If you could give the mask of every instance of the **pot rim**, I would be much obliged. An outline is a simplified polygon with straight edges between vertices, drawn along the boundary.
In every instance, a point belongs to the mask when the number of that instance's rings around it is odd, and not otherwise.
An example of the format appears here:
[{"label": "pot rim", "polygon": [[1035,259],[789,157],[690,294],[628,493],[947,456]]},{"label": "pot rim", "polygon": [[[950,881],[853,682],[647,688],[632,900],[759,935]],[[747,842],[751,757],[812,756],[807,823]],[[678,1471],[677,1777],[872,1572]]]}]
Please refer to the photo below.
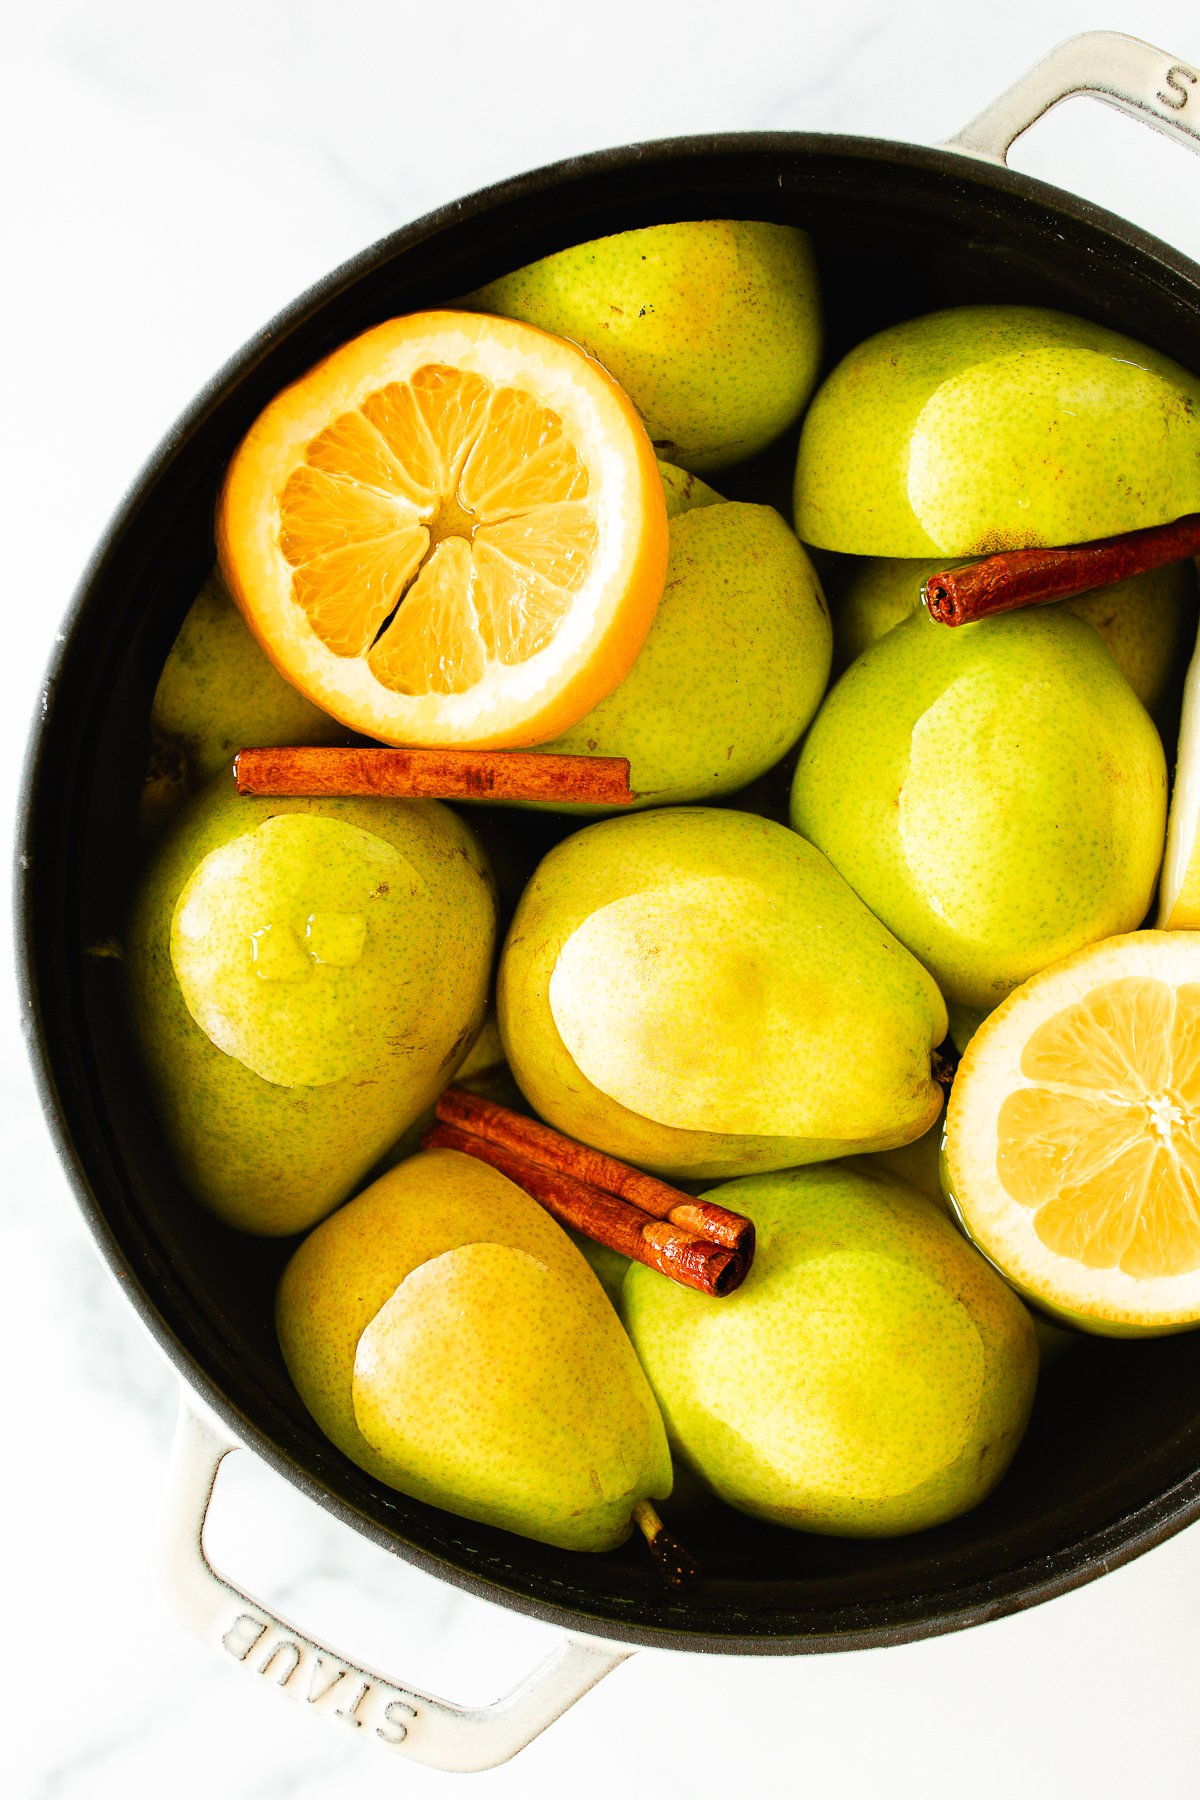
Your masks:
[{"label": "pot rim", "polygon": [[708,1634],[686,1626],[642,1624],[528,1594],[417,1545],[343,1497],[241,1410],[186,1348],[121,1245],[93,1188],[57,1082],[39,993],[33,833],[44,760],[54,731],[56,688],[92,593],[137,521],[143,505],[179,449],[280,340],[336,296],[397,254],[509,202],[532,200],[570,183],[651,163],[690,164],[702,157],[801,156],[919,170],[971,189],[1023,198],[1117,242],[1141,261],[1153,263],[1183,290],[1200,293],[1200,264],[1133,223],[1047,182],[958,150],[857,135],[781,131],[701,134],[640,142],[566,158],[486,186],[431,211],[375,241],[304,289],[223,363],[161,439],[134,478],[84,567],[59,628],[25,750],[18,791],[14,911],[22,1027],[46,1124],[98,1249],[143,1324],[184,1382],[266,1464],[347,1525],[402,1559],[479,1597],[581,1634],[633,1645],[724,1654],[797,1654],[880,1647],[924,1638],[997,1618],[1067,1592],[1139,1555],[1200,1517],[1200,1467],[1142,1504],[1045,1556],[942,1590],[938,1612],[908,1616],[899,1601],[894,1622],[867,1626],[849,1605],[847,1624],[832,1631],[771,1633],[768,1613],[754,1613],[749,1635]]}]

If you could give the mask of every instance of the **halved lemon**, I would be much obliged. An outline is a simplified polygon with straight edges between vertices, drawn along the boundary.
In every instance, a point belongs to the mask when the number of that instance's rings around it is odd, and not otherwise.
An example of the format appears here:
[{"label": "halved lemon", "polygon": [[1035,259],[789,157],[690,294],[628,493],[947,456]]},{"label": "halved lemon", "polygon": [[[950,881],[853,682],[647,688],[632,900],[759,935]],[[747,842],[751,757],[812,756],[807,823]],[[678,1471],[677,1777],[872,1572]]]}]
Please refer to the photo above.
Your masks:
[{"label": "halved lemon", "polygon": [[955,1075],[946,1117],[942,1170],[949,1200],[969,1236],[1013,1285],[1042,1307],[1096,1333],[1123,1335],[1169,1332],[1200,1324],[1200,933],[1147,930],[1099,942],[1042,971],[1012,993],[975,1033]]},{"label": "halved lemon", "polygon": [[582,717],[627,675],[652,621],[664,585],[668,540],[664,494],[652,446],[628,398],[600,364],[572,344],[524,323],[445,310],[393,319],[341,347],[267,405],[233,456],[218,505],[217,538],[222,572],[252,631],[281,672],[314,702],[359,732],[390,743],[501,746],[545,742]]}]

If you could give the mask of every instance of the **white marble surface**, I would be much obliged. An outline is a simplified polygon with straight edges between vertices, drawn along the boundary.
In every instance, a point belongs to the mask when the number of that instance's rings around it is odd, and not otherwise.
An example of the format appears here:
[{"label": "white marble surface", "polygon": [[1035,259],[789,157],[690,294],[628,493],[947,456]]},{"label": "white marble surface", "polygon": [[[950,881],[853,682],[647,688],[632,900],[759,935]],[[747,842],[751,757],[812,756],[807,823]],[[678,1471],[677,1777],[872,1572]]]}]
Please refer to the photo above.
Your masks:
[{"label": "white marble surface", "polygon": [[[210,371],[295,291],[392,225],[494,178],[592,146],[709,128],[787,127],[863,131],[924,142],[946,135],[1059,38],[1100,23],[1137,32],[1196,64],[1200,23],[1194,0],[1037,0],[995,8],[847,0],[838,5],[611,0],[600,10],[472,0],[434,9],[392,0],[210,0],[204,8],[141,0],[45,0],[6,17],[0,133],[5,278],[0,290],[5,366],[0,501],[4,510],[1,800],[7,842],[23,738],[58,621],[89,549],[138,464]],[[136,1800],[155,1794],[282,1800],[444,1790],[447,1778],[372,1752],[246,1685],[179,1631],[156,1595],[152,1554],[176,1385],[95,1256],[42,1126],[15,1026],[8,952],[0,1056],[4,1505],[1,1784],[21,1800]],[[1102,1582],[1023,1616],[901,1650],[789,1662],[638,1655],[508,1768],[478,1778],[480,1793],[591,1796],[739,1791],[994,1797],[1194,1793],[1200,1751],[1200,1532],[1195,1528]],[[362,1543],[243,1455],[218,1489],[212,1541],[229,1566],[299,1617],[411,1680],[466,1698],[484,1696],[538,1656],[546,1631],[437,1585]],[[1017,165],[1086,192],[1200,255],[1200,163],[1130,122],[1083,102],[1062,108],[1019,147]]]}]

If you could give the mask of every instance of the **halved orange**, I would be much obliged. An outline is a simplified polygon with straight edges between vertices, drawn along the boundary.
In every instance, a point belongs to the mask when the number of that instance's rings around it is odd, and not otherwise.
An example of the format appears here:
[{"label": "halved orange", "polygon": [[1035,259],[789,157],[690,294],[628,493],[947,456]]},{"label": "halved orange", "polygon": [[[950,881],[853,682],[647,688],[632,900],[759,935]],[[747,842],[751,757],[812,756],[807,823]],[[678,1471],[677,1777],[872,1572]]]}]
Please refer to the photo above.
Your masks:
[{"label": "halved orange", "polygon": [[391,743],[502,746],[548,741],[584,715],[627,675],[652,621],[664,584],[668,541],[664,494],[652,446],[628,398],[601,365],[576,346],[525,323],[445,310],[393,319],[342,346],[267,405],[233,456],[218,505],[217,538],[222,572],[252,631],[279,670],[311,700],[360,733]]},{"label": "halved orange", "polygon": [[1173,1331],[1200,1324],[1200,932],[1146,930],[1099,942],[1042,971],[1012,993],[975,1033],[956,1073],[946,1116],[942,1171],[950,1203],[972,1240],[1016,1287],[1042,1307],[1094,1332],[1123,1335]]}]

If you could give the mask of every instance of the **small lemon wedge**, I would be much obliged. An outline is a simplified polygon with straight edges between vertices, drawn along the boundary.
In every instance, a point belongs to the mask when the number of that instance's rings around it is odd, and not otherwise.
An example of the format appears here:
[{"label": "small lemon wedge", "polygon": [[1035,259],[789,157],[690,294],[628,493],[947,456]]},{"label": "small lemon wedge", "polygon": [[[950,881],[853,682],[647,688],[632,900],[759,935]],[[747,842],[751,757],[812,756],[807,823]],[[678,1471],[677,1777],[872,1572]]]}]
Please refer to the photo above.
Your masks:
[{"label": "small lemon wedge", "polygon": [[1018,1290],[1048,1311],[1098,1334],[1158,1334],[1200,1324],[1200,932],[1146,930],[1101,941],[1042,971],[1016,990],[977,1029],[958,1067],[946,1113],[942,1179],[952,1208],[973,1241]]}]

